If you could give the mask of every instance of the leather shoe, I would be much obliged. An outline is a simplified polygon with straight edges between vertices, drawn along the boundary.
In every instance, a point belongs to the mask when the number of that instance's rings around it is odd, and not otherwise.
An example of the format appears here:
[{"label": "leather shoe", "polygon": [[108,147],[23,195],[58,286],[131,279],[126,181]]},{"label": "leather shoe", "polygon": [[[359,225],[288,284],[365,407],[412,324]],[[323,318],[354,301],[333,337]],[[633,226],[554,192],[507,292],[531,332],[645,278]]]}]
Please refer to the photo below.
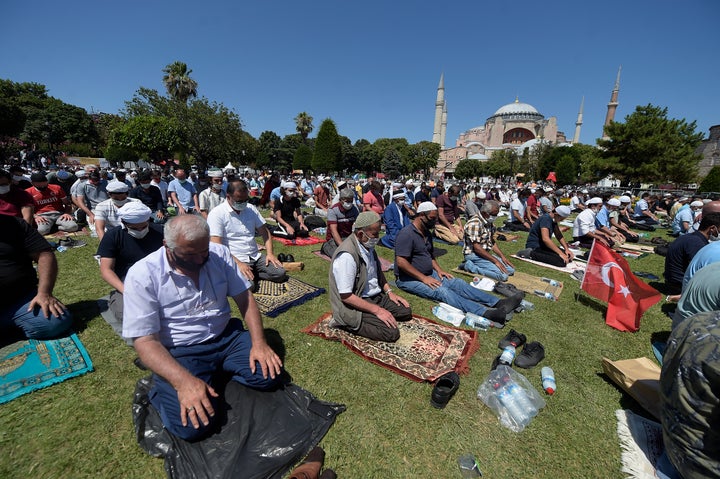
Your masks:
[{"label": "leather shoe", "polygon": [[451,371],[440,377],[435,384],[431,394],[430,404],[437,409],[441,409],[445,407],[453,395],[455,394],[459,387],[460,379],[457,373],[453,371]]}]

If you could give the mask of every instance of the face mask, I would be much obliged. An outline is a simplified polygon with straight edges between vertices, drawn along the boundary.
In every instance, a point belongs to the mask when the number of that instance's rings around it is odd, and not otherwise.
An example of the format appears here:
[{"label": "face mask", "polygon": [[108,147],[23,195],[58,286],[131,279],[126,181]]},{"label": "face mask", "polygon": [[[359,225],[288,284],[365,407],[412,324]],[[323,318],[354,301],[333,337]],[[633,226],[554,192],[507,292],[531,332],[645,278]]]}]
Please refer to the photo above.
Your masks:
[{"label": "face mask", "polygon": [[428,231],[431,231],[435,226],[437,221],[438,220],[427,218],[423,220],[423,223],[425,227]]},{"label": "face mask", "polygon": [[117,207],[121,207],[126,204],[129,200],[127,198],[123,200],[112,200],[113,204]]},{"label": "face mask", "polygon": [[152,186],[151,183],[146,183],[148,184],[141,183],[141,187],[144,189],[148,189]]},{"label": "face mask", "polygon": [[199,271],[205,264],[209,259],[209,255],[204,258],[203,263],[199,264],[179,258],[173,251],[172,254],[172,259],[175,264],[181,269],[190,272],[195,272]]},{"label": "face mask", "polygon": [[489,216],[487,219],[487,220],[490,224],[494,224],[497,218],[497,216]]},{"label": "face mask", "polygon": [[182,179],[178,180],[181,184],[185,184],[187,181],[187,179]]},{"label": "face mask", "polygon": [[10,189],[10,185],[3,185],[5,186],[0,186],[0,194],[5,194],[9,193]]},{"label": "face mask", "polygon": [[341,204],[344,209],[347,210],[351,209],[353,205],[353,203],[351,202],[342,202]]},{"label": "face mask", "polygon": [[212,185],[212,189],[215,191],[220,191],[222,188],[222,184],[217,184],[213,183]]},{"label": "face mask", "polygon": [[26,179],[22,176],[13,175],[12,177],[13,181],[18,182],[25,180]]},{"label": "face mask", "polygon": [[127,230],[129,235],[137,239],[141,239],[145,237],[148,234],[149,230],[149,225],[144,228],[144,229],[140,230],[132,229],[128,228]]},{"label": "face mask", "polygon": [[363,245],[366,249],[370,250],[370,251],[374,249],[374,247],[378,244],[379,240],[379,238],[374,238],[368,237],[363,231],[363,235],[367,238],[367,240]]},{"label": "face mask", "polygon": [[239,202],[237,201],[232,203],[232,208],[237,211],[240,212],[244,211],[247,207],[247,201]]},{"label": "face mask", "polygon": [[404,199],[397,199],[393,201],[398,205],[403,205],[405,201]]},{"label": "face mask", "polygon": [[285,195],[288,199],[291,199],[295,197],[295,192],[286,192]]}]

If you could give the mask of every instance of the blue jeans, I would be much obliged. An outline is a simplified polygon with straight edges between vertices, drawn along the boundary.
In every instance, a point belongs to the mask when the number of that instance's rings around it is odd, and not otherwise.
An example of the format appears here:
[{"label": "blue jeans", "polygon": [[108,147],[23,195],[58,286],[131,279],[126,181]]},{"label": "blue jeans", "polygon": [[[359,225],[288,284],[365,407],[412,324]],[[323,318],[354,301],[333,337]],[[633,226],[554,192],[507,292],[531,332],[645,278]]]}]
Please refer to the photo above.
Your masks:
[{"label": "blue jeans", "polygon": [[[267,390],[274,388],[279,382],[279,378],[263,377],[260,365],[256,363],[256,370],[254,374],[250,372],[249,354],[252,345],[250,335],[244,328],[240,320],[233,318],[220,336],[204,343],[186,346],[167,347],[170,354],[191,373],[215,388],[217,372],[225,371],[230,372],[233,380],[254,389]],[[219,409],[223,403],[222,398],[209,397],[215,412],[215,416],[209,416],[210,423],[206,427],[200,422],[200,427],[196,430],[188,419],[186,427],[181,424],[180,407],[177,392],[170,383],[158,375],[153,374],[154,385],[149,395],[152,404],[158,411],[165,427],[176,436],[189,441],[200,438],[211,431],[215,420],[221,416]]]},{"label": "blue jeans", "polygon": [[[457,278],[451,279],[443,279],[440,287],[434,289],[417,280],[396,280],[397,286],[404,291],[421,297],[448,304],[465,312],[470,312],[477,315],[482,316],[489,307],[494,307],[500,299],[473,286],[462,280]],[[439,280],[436,270],[432,272],[432,277]]]},{"label": "blue jeans", "polygon": [[0,328],[4,330],[18,328],[20,328],[25,336],[30,339],[51,339],[62,335],[72,328],[72,317],[68,310],[59,317],[51,314],[50,318],[45,317],[41,309],[37,306],[30,311],[28,309],[30,302],[37,293],[36,289],[23,297],[17,302],[6,308],[0,312]]},{"label": "blue jeans", "polygon": [[[509,275],[513,275],[515,271],[511,266],[505,265],[508,272],[507,274],[502,272],[493,262],[480,257],[474,253],[466,254],[464,268],[465,270],[474,274],[479,274],[500,281],[507,281]],[[495,254],[493,256],[499,260]]]}]

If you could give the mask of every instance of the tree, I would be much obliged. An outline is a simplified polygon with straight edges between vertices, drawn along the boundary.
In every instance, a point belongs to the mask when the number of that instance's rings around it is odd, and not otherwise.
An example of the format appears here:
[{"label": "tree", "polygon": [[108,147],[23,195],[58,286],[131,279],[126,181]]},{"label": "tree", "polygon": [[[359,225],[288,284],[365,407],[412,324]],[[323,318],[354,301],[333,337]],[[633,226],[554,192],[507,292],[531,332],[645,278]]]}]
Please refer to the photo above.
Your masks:
[{"label": "tree", "polygon": [[609,139],[598,141],[599,146],[605,150],[603,156],[606,161],[607,169],[612,171],[613,176],[622,180],[633,183],[646,182],[655,182],[690,183],[696,178],[698,163],[702,157],[694,152],[704,137],[701,133],[695,133],[696,122],[687,123],[684,119],[668,119],[667,109],[648,104],[644,106],[637,106],[634,112],[625,118],[625,123],[612,122],[605,128]]},{"label": "tree", "polygon": [[440,145],[436,143],[427,141],[422,141],[413,145],[409,145],[406,149],[407,155],[406,159],[405,170],[411,173],[418,172],[422,172],[426,177],[429,176],[429,172],[437,163],[440,153]]},{"label": "tree", "polygon": [[163,77],[163,82],[170,97],[185,104],[189,98],[197,96],[197,82],[188,76],[192,73],[184,62],[176,61],[168,65],[162,70],[165,74]]},{"label": "tree", "polygon": [[294,119],[296,123],[296,131],[301,135],[303,142],[307,139],[308,135],[312,132],[314,128],[312,122],[314,118],[307,113],[303,111],[297,115]]},{"label": "tree", "polygon": [[474,159],[464,159],[459,161],[455,168],[454,176],[462,180],[477,179],[485,174],[486,165],[482,162]]},{"label": "tree", "polygon": [[707,176],[703,179],[699,187],[698,192],[720,192],[720,166],[714,166],[709,172]]},{"label": "tree", "polygon": [[514,174],[513,168],[513,164],[517,163],[517,155],[514,149],[510,150],[498,150],[493,152],[490,159],[487,163],[487,174],[495,178],[500,178]]},{"label": "tree", "polygon": [[108,147],[130,149],[157,162],[169,157],[181,147],[181,138],[180,128],[176,120],[163,117],[139,116],[129,120],[119,128],[112,132]]},{"label": "tree", "polygon": [[307,171],[311,169],[311,165],[313,156],[313,152],[309,146],[302,144],[296,149],[293,160],[293,169]]},{"label": "tree", "polygon": [[560,158],[556,165],[556,169],[557,185],[574,185],[577,181],[578,170],[576,161],[569,153]]},{"label": "tree", "polygon": [[260,134],[259,141],[257,159],[257,165],[262,168],[267,168],[278,171],[281,170],[276,162],[277,160],[277,152],[280,147],[281,142],[281,138],[274,132],[267,130]]},{"label": "tree", "polygon": [[388,149],[385,153],[382,162],[382,171],[386,176],[387,178],[394,179],[398,178],[404,173],[402,160],[399,153],[394,149]]},{"label": "tree", "polygon": [[338,133],[334,122],[328,118],[323,121],[320,127],[316,140],[312,163],[312,170],[316,172],[321,172],[325,173],[335,171],[342,166],[341,162],[342,158],[342,149]]}]

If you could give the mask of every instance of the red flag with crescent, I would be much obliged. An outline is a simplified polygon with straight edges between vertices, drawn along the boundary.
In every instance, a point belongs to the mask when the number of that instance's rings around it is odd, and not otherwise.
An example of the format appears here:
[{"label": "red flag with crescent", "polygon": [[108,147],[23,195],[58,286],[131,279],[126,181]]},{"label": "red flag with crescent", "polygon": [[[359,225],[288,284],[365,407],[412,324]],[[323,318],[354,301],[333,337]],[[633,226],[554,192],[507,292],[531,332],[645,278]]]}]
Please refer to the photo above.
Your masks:
[{"label": "red flag with crescent", "polygon": [[555,182],[557,182],[556,173],[554,172],[549,172],[546,179],[547,180]]},{"label": "red flag with crescent", "polygon": [[621,331],[635,332],[639,329],[640,319],[646,310],[658,302],[662,297],[660,293],[632,273],[629,265],[625,259],[607,246],[595,241],[590,252],[587,268],[580,288],[597,299],[608,303],[606,318],[606,324]]}]

